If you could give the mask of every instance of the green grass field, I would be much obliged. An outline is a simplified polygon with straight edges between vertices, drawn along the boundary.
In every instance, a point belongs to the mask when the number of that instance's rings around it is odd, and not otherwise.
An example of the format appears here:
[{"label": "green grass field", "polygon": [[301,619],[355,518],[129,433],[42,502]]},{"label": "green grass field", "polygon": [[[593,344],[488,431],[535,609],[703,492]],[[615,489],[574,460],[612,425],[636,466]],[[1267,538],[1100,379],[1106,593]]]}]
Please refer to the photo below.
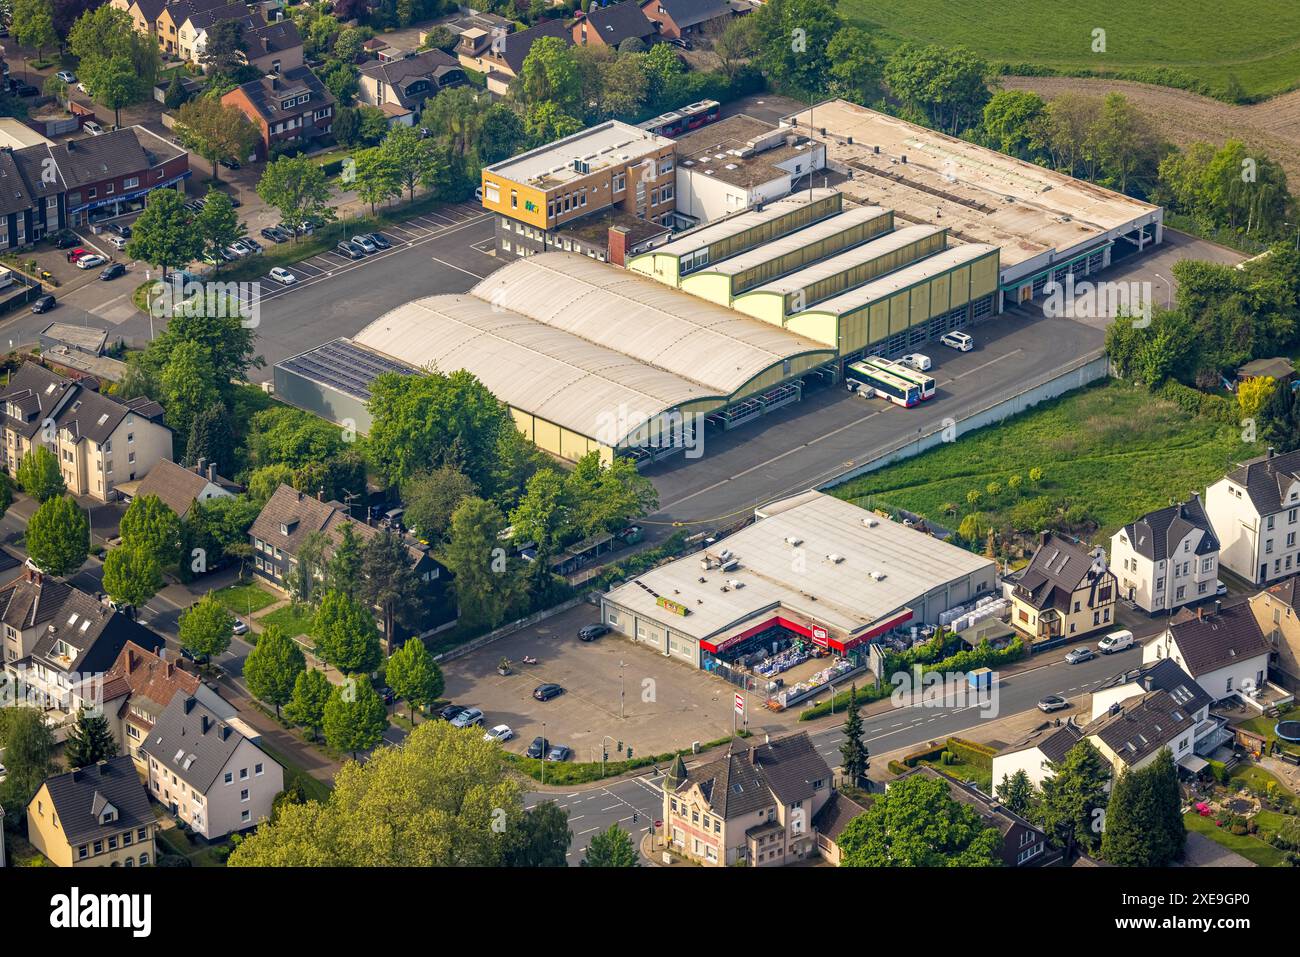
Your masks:
[{"label": "green grass field", "polygon": [[1197,831],[1224,847],[1241,855],[1261,867],[1274,867],[1281,866],[1285,859],[1285,853],[1251,835],[1234,835],[1224,828],[1217,827],[1212,817],[1202,817],[1193,810],[1184,815],[1184,821],[1188,831]]},{"label": "green grass field", "polygon": [[[1093,540],[1103,541],[1124,524],[1150,510],[1184,498],[1220,477],[1229,465],[1259,453],[1259,447],[1242,443],[1235,428],[1194,416],[1138,387],[1114,379],[1041,405],[1007,421],[958,437],[956,441],[834,488],[835,495],[868,507],[884,505],[910,510],[953,529],[970,509],[966,493],[976,489],[982,496],[975,508],[995,528],[1014,525],[1013,508],[1038,496],[1084,509],[1101,526]],[[1043,481],[1033,489],[1027,475],[1033,466],[1043,469]],[[1004,489],[995,499],[987,495],[987,484],[996,480]],[[1008,490],[1008,479],[1018,474],[1023,484],[1017,492]],[[960,505],[957,515],[945,514],[944,504]]]},{"label": "green grass field", "polygon": [[[1165,68],[1180,71],[1215,88],[1223,88],[1234,77],[1248,95],[1263,96],[1283,92],[1300,84],[1300,5],[1291,0],[1151,0],[1138,4],[1115,3],[1110,0],[1076,0],[1070,3],[1046,3],[1041,0],[1002,0],[997,4],[966,0],[839,0],[838,9],[845,20],[873,30],[886,48],[905,41],[965,46],[994,63],[1029,64],[1068,72],[1082,70],[1109,73]],[[1092,53],[1093,29],[1105,29],[1105,53]]]},{"label": "green grass field", "polygon": [[285,634],[290,637],[296,637],[300,635],[310,635],[313,624],[313,617],[309,609],[304,607],[301,612],[295,609],[290,605],[286,605],[255,621],[260,631],[273,625],[282,629]]},{"label": "green grass field", "polygon": [[260,611],[276,601],[276,596],[260,585],[250,582],[228,586],[213,593],[215,599],[233,614],[246,618],[252,612]]}]

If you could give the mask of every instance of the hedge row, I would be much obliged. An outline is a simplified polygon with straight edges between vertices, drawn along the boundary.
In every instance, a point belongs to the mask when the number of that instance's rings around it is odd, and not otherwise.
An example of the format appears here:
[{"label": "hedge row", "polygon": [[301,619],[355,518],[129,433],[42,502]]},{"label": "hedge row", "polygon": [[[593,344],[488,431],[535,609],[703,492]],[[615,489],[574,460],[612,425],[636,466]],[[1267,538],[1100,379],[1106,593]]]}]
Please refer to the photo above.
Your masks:
[{"label": "hedge row", "polygon": [[[652,765],[669,763],[679,756],[690,757],[692,752],[688,749],[659,754],[636,757],[629,760],[600,762],[547,762],[510,753],[503,754],[507,762],[517,770],[536,780],[555,785],[585,784],[617,776]],[[701,744],[701,752],[728,744],[733,740],[732,735]],[[745,730],[738,733],[735,737],[744,739],[752,736],[752,732]]]},{"label": "hedge row", "polygon": [[1204,392],[1171,380],[1163,384],[1156,392],[1159,397],[1175,403],[1187,413],[1234,425],[1238,424],[1239,417],[1237,407],[1226,397]]},{"label": "hedge row", "polygon": [[956,737],[950,737],[947,742],[947,749],[965,763],[985,769],[991,770],[993,757],[996,753],[996,749],[979,743]]}]

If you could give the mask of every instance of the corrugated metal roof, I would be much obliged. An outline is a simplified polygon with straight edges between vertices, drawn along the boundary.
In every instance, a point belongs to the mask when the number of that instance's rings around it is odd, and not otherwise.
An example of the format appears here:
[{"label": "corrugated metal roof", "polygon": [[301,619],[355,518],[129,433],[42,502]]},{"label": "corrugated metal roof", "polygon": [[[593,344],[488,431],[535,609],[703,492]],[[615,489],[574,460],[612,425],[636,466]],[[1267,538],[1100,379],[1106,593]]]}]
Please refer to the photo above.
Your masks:
[{"label": "corrugated metal roof", "polygon": [[951,269],[965,265],[990,253],[996,253],[999,247],[979,243],[952,247],[837,296],[819,303],[811,308],[809,312],[843,315]]},{"label": "corrugated metal roof", "polygon": [[852,208],[783,237],[764,244],[758,248],[718,262],[695,271],[693,275],[712,273],[733,276],[751,268],[780,258],[804,247],[842,233],[855,226],[869,222],[887,213],[882,206],[861,206]]},{"label": "corrugated metal roof", "polygon": [[756,288],[750,292],[789,293],[801,289],[850,269],[857,265],[875,260],[909,244],[943,231],[944,227],[925,225],[917,225],[904,227],[799,270],[788,274]]},{"label": "corrugated metal roof", "polygon": [[471,295],[549,326],[700,385],[706,395],[732,396],[759,373],[786,359],[811,352],[824,352],[829,361],[835,352],[823,344],[664,285],[649,278],[571,253],[548,253],[519,259],[494,273],[473,289]]},{"label": "corrugated metal roof", "polygon": [[567,332],[536,321],[471,295],[441,295],[404,304],[375,320],[354,338],[358,343],[419,366],[433,366],[446,373],[463,368],[478,377],[500,400],[581,434],[610,443],[610,436],[600,435],[600,413],[617,415],[620,409],[651,416],[689,401],[711,396],[703,386]]}]

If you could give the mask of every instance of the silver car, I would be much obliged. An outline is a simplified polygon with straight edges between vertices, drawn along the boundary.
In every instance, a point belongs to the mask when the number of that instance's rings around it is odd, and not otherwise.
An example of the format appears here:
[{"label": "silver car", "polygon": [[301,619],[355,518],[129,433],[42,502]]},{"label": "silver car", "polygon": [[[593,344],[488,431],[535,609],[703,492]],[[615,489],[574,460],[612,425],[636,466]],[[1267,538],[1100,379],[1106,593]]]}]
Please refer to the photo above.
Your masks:
[{"label": "silver car", "polygon": [[482,725],[484,718],[484,714],[480,709],[474,708],[470,708],[455,717],[451,722],[452,726],[458,728],[465,728]]}]

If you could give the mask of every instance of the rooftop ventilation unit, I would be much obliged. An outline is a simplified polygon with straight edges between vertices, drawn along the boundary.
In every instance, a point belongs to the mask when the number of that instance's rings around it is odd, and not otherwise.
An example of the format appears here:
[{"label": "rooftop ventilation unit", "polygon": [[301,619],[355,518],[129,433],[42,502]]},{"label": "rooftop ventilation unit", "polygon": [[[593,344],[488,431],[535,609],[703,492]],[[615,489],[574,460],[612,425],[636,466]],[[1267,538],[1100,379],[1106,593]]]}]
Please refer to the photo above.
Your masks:
[{"label": "rooftop ventilation unit", "polygon": [[742,581],[735,579],[728,580],[728,584],[731,588],[736,589],[740,589],[744,587],[744,583]]},{"label": "rooftop ventilation unit", "polygon": [[870,573],[871,578],[876,581],[882,581],[887,577],[885,573],[877,570]]},{"label": "rooftop ventilation unit", "polygon": [[877,518],[868,516],[861,520],[863,525],[868,528],[875,528],[879,523]]},{"label": "rooftop ventilation unit", "polygon": [[833,564],[838,564],[844,562],[844,557],[835,553],[831,553],[826,556],[829,561]]},{"label": "rooftop ventilation unit", "polygon": [[785,538],[785,542],[793,547],[797,547],[802,544],[803,540],[797,536],[792,535]]}]

